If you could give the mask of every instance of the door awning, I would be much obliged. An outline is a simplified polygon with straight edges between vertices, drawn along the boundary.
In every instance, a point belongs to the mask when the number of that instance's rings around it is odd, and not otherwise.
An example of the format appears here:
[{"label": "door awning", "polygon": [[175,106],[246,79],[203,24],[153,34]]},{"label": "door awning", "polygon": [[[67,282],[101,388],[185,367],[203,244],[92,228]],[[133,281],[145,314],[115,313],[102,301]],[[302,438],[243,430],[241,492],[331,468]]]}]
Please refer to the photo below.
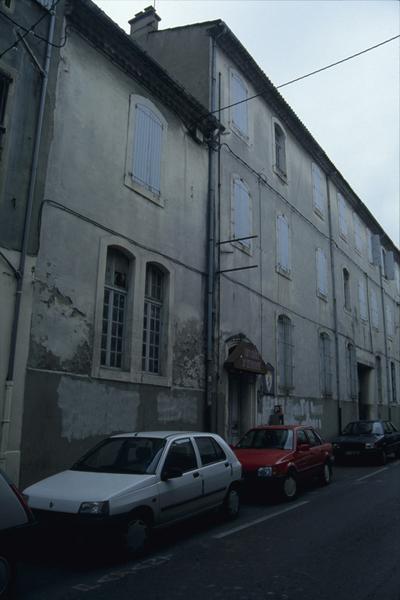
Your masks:
[{"label": "door awning", "polygon": [[228,370],[232,371],[251,372],[249,373],[263,374],[267,373],[267,367],[255,345],[245,341],[241,341],[233,350],[225,362],[224,367]]}]

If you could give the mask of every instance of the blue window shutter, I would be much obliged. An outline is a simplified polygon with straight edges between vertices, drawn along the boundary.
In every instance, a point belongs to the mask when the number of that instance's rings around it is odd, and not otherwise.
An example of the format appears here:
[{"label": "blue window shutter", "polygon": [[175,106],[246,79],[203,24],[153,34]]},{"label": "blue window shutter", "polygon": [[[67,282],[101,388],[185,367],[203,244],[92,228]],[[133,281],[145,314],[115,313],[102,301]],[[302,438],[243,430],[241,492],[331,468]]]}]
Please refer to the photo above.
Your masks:
[{"label": "blue window shutter", "polygon": [[[250,232],[251,224],[250,199],[248,191],[239,178],[234,181],[234,237],[241,238],[251,235],[251,230]],[[242,240],[242,243],[247,246],[250,246],[250,240]]]},{"label": "blue window shutter", "polygon": [[325,198],[324,185],[323,174],[320,168],[314,163],[312,163],[312,168],[313,190],[313,195],[314,207],[323,215],[325,211]]},{"label": "blue window shutter", "polygon": [[135,112],[135,126],[134,137],[133,160],[133,178],[140,183],[148,188],[155,193],[160,193],[161,159],[161,155],[162,133],[163,129],[162,124],[154,112],[144,105],[137,104]]},{"label": "blue window shutter", "polygon": [[247,115],[247,102],[243,102],[243,101],[247,99],[247,90],[243,82],[238,75],[232,72],[231,75],[231,105],[241,101],[242,103],[232,107],[232,120],[235,126],[243,133],[247,135],[248,130]]}]

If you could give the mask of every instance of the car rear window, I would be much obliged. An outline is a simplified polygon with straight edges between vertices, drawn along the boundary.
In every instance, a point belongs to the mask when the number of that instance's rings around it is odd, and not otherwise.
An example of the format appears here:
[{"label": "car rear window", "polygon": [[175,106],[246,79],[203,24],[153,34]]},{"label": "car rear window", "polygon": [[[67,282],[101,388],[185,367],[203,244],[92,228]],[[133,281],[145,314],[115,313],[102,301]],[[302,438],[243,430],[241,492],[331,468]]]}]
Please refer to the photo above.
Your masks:
[{"label": "car rear window", "polygon": [[381,422],[370,422],[366,421],[366,422],[361,421],[359,422],[352,422],[347,425],[343,431],[343,435],[357,435],[374,434],[383,435],[383,428]]},{"label": "car rear window", "polygon": [[136,437],[131,437],[127,438],[111,438],[106,440],[87,453],[84,457],[72,466],[72,470],[117,473],[144,474],[154,474],[165,444],[165,440],[158,438]]}]

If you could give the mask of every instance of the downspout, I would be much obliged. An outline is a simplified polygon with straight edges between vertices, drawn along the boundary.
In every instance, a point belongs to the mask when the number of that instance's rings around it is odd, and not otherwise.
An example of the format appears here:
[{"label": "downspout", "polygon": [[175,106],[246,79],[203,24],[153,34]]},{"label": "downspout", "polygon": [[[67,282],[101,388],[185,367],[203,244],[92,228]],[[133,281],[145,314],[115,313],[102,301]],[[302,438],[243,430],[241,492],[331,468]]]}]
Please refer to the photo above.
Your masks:
[{"label": "downspout", "polygon": [[35,190],[45,109],[48,80],[48,75],[50,64],[56,17],[55,9],[50,14],[50,19],[47,42],[45,62],[42,74],[42,83],[40,99],[31,167],[27,201],[19,266],[16,284],[16,293],[11,334],[7,375],[5,385],[5,393],[0,433],[0,468],[5,466],[8,447],[9,434],[12,410],[12,403],[14,384],[16,351],[21,309],[21,305],[27,254],[30,234],[34,196]]},{"label": "downspout", "polygon": [[335,273],[335,266],[334,243],[332,229],[332,218],[331,209],[332,207],[330,190],[329,179],[325,174],[327,190],[328,210],[328,220],[330,247],[331,271],[333,302],[334,333],[335,345],[336,378],[337,402],[337,409],[338,429],[339,435],[342,430],[342,411],[341,398],[340,375],[339,352],[338,316],[336,288]]},{"label": "downspout", "polygon": [[[214,381],[214,337],[213,333],[214,325],[215,268],[215,188],[214,167],[215,163],[214,154],[214,141],[212,136],[208,143],[208,238],[207,261],[207,294],[206,309],[207,313],[206,322],[206,402],[205,425],[206,429],[211,431],[214,429],[216,408],[213,403]],[[216,83],[215,76],[215,42],[214,38],[210,38],[211,49],[210,58],[210,73],[211,77],[210,94],[210,111],[213,112],[215,105],[215,87]]]},{"label": "downspout", "polygon": [[391,420],[391,389],[390,381],[389,362],[389,358],[387,336],[386,316],[384,296],[383,278],[382,271],[382,265],[380,261],[379,266],[379,272],[380,284],[381,298],[383,321],[383,330],[385,345],[385,355],[386,377],[387,392],[388,406],[388,420]]}]

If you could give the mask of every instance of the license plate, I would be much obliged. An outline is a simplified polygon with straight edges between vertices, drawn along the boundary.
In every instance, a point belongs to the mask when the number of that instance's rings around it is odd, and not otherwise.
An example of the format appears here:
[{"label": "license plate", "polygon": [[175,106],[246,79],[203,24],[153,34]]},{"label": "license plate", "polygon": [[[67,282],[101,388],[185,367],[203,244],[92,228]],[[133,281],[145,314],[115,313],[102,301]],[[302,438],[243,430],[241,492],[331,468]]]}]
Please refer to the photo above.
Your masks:
[{"label": "license plate", "polygon": [[346,451],[345,454],[349,456],[359,455],[360,453],[360,451]]}]

